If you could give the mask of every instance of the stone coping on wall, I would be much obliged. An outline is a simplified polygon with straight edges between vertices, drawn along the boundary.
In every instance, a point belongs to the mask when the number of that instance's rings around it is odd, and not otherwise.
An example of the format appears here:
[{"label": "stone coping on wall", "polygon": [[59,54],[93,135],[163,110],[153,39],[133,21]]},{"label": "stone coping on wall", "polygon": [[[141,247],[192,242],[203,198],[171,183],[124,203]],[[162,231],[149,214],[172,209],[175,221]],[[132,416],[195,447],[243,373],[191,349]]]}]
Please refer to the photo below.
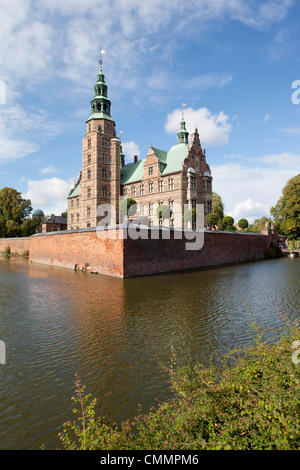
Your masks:
[{"label": "stone coping on wall", "polygon": [[[222,234],[240,235],[263,236],[261,235],[268,236],[267,234],[248,232],[234,231],[208,230],[210,229],[187,229],[175,227],[153,226],[144,225],[131,223],[130,227],[134,228],[136,227],[142,230],[155,230],[175,232],[196,232]],[[118,224],[116,225],[111,225],[103,227],[93,227],[77,229],[55,231],[42,233],[38,233],[31,236],[32,237],[48,236],[69,234],[72,233],[82,233],[89,232],[106,231],[119,229],[125,229],[129,228],[129,225],[123,224]],[[25,237],[23,238],[12,238],[11,240],[22,239],[30,239]],[[9,240],[11,239],[0,239],[1,240]]]}]

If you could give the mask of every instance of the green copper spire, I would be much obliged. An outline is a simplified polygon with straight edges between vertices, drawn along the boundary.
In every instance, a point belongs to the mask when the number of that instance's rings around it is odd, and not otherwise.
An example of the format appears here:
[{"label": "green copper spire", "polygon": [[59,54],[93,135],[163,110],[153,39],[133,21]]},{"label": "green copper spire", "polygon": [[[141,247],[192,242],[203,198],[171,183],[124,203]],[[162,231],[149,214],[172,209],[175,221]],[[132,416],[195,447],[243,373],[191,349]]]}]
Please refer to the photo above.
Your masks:
[{"label": "green copper spire", "polygon": [[188,138],[189,134],[186,129],[186,125],[183,115],[182,118],[180,125],[180,128],[178,132],[177,133],[178,143],[183,143],[188,144]]},{"label": "green copper spire", "polygon": [[103,49],[100,52],[100,70],[97,76],[97,81],[94,87],[94,96],[91,102],[91,114],[88,120],[93,119],[102,119],[104,118],[112,121],[110,111],[111,113],[111,103],[107,95],[107,86],[105,82],[105,77],[102,70],[102,57]]}]

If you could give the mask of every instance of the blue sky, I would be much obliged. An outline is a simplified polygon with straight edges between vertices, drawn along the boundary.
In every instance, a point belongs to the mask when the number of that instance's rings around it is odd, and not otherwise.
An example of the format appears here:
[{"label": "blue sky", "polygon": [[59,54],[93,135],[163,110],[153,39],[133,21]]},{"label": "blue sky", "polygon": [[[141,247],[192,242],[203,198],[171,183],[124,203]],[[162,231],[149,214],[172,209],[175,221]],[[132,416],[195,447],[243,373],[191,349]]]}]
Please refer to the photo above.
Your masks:
[{"label": "blue sky", "polygon": [[244,216],[251,222],[256,218],[269,215],[269,208],[276,203],[286,182],[299,173],[300,105],[292,101],[293,82],[300,79],[299,61],[300,39],[299,33],[300,3],[292,0],[187,0],[183,2],[178,0],[62,0],[0,0],[0,187],[12,186],[31,200],[34,208],[41,208],[46,214],[59,213],[66,209],[66,197],[81,169],[81,147],[99,65],[99,49],[105,49],[103,68],[112,105],[112,115],[119,134],[122,130],[122,146],[128,162],[137,154],[144,159],[150,146],[168,150],[175,142],[181,116],[181,106],[185,103],[185,119],[190,133],[197,126],[213,177],[213,190],[220,194],[225,204],[225,212],[237,221]]}]

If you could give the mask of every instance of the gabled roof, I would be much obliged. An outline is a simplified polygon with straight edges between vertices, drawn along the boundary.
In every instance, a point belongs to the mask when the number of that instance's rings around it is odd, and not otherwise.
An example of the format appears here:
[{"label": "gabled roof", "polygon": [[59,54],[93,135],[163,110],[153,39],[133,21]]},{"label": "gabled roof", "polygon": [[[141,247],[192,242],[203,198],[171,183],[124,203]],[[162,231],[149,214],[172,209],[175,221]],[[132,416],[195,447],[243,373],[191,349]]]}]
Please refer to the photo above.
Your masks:
[{"label": "gabled roof", "polygon": [[169,173],[178,172],[182,170],[183,163],[185,159],[188,155],[188,150],[189,146],[185,143],[178,143],[172,147],[168,152],[158,151],[157,155],[163,167],[161,170],[162,175],[165,175]]},{"label": "gabled roof", "polygon": [[68,197],[69,198],[77,196],[79,196],[80,190],[80,182],[79,182],[70,193]]},{"label": "gabled roof", "polygon": [[144,172],[144,164],[145,160],[144,159],[134,163],[130,163],[121,167],[121,184],[126,184],[141,180],[143,176]]},{"label": "gabled roof", "polygon": [[54,216],[50,218],[46,221],[47,224],[51,224],[55,223],[59,224],[63,224],[67,225],[67,219],[66,217],[58,216]]}]

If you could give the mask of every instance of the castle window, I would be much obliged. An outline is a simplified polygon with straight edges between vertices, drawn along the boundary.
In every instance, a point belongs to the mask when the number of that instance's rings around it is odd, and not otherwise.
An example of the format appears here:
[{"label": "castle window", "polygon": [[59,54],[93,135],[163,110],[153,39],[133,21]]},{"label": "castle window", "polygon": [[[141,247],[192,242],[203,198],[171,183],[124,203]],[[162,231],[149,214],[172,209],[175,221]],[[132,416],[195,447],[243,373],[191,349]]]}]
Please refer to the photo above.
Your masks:
[{"label": "castle window", "polygon": [[174,190],[174,179],[173,178],[169,178],[169,190]]},{"label": "castle window", "polygon": [[149,194],[152,194],[153,192],[153,182],[149,182]]},{"label": "castle window", "polygon": [[126,196],[127,196],[128,192],[128,190],[129,189],[125,188],[123,190],[123,195]]},{"label": "castle window", "polygon": [[207,180],[203,180],[203,191],[206,192],[207,190]]},{"label": "castle window", "polygon": [[163,187],[163,180],[159,180],[158,183],[158,188],[159,192],[163,192],[164,188]]},{"label": "castle window", "polygon": [[101,189],[102,195],[103,198],[107,198],[107,188],[106,187],[102,187]]},{"label": "castle window", "polygon": [[87,223],[87,228],[90,228],[91,224],[89,223]]},{"label": "castle window", "polygon": [[153,203],[149,203],[149,215],[153,215],[154,213],[154,204]]},{"label": "castle window", "polygon": [[91,162],[91,156],[90,152],[87,156],[87,164],[89,165]]},{"label": "castle window", "polygon": [[103,179],[107,179],[107,170],[106,169],[102,169],[102,177]]},{"label": "castle window", "polygon": [[91,169],[88,169],[87,172],[87,179],[90,180],[91,178]]},{"label": "castle window", "polygon": [[169,207],[172,212],[173,212],[174,208],[174,201],[170,200],[169,203]]},{"label": "castle window", "polygon": [[89,137],[88,142],[88,149],[92,148],[91,147],[91,140]]},{"label": "castle window", "polygon": [[140,187],[140,195],[144,195],[144,184],[141,184]]},{"label": "castle window", "polygon": [[145,209],[144,204],[140,204],[140,215],[143,216],[145,215]]},{"label": "castle window", "polygon": [[132,186],[131,190],[131,194],[132,196],[136,196],[136,190],[135,186]]},{"label": "castle window", "polygon": [[194,176],[190,176],[189,178],[188,176],[187,186],[188,190],[190,188],[191,190],[195,190],[196,188],[196,177]]},{"label": "castle window", "polygon": [[153,175],[153,166],[150,166],[148,169],[148,173],[149,177],[151,175]]},{"label": "castle window", "polygon": [[71,208],[75,207],[74,206],[74,201],[75,200],[71,199]]},{"label": "castle window", "polygon": [[78,212],[76,215],[76,222],[79,223],[79,217],[80,217]]},{"label": "castle window", "polygon": [[210,213],[212,212],[212,201],[210,200],[208,201],[207,202],[207,212]]},{"label": "castle window", "polygon": [[91,217],[91,208],[88,206],[86,210],[87,211],[86,214],[88,218]]},{"label": "castle window", "polygon": [[89,123],[88,127],[89,133],[91,130],[91,125]]},{"label": "castle window", "polygon": [[87,188],[87,198],[91,198],[91,188]]},{"label": "castle window", "polygon": [[207,183],[207,191],[210,192],[211,192],[212,188],[212,184],[211,180],[208,180]]},{"label": "castle window", "polygon": [[76,202],[76,206],[79,207],[79,198],[77,198]]},{"label": "castle window", "polygon": [[196,162],[196,168],[199,168],[199,160],[197,157]]},{"label": "castle window", "polygon": [[73,225],[74,221],[74,216],[75,215],[71,214],[71,222]]},{"label": "castle window", "polygon": [[107,154],[106,153],[102,153],[102,161],[103,163],[107,163]]}]

